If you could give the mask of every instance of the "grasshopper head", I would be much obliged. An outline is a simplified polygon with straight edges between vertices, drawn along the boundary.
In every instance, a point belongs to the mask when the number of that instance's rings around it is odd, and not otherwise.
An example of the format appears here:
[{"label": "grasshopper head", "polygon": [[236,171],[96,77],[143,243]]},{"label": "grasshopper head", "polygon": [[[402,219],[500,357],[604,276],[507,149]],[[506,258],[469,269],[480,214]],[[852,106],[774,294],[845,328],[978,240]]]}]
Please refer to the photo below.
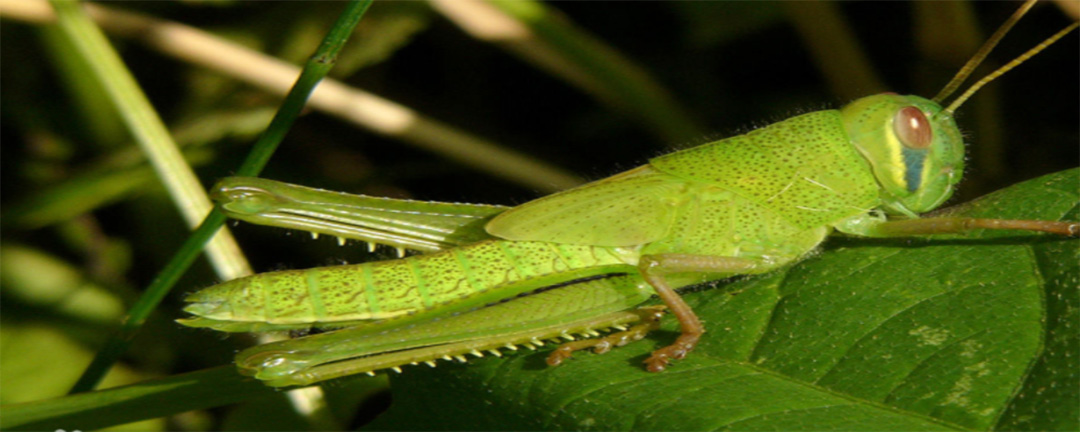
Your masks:
[{"label": "grasshopper head", "polygon": [[850,141],[869,163],[880,187],[884,211],[911,216],[934,209],[952,195],[954,186],[960,179],[963,169],[964,150],[962,137],[951,115],[936,103],[921,97],[887,93],[861,98],[840,109]]}]

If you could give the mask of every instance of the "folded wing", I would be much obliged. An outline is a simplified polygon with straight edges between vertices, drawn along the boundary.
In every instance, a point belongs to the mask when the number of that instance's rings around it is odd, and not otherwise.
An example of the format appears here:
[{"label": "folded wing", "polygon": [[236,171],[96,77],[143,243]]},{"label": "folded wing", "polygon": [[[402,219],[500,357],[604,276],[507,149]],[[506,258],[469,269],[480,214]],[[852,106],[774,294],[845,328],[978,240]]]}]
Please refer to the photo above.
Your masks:
[{"label": "folded wing", "polygon": [[518,206],[499,214],[486,225],[487,232],[497,237],[519,241],[543,241],[568,244],[621,247],[643,244],[662,238],[672,226],[678,204],[682,201],[686,186],[685,180],[654,170],[647,165],[627,172]]}]

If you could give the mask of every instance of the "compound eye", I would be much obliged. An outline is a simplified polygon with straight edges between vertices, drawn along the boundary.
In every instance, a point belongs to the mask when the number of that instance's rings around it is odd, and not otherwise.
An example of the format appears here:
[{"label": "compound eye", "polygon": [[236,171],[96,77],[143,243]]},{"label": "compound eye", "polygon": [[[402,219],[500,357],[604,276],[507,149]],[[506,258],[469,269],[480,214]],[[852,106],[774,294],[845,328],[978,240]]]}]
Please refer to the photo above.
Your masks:
[{"label": "compound eye", "polygon": [[926,149],[931,145],[932,139],[932,135],[931,124],[922,111],[915,107],[909,106],[899,110],[894,117],[893,123],[894,131],[902,144],[906,147],[912,149]]}]

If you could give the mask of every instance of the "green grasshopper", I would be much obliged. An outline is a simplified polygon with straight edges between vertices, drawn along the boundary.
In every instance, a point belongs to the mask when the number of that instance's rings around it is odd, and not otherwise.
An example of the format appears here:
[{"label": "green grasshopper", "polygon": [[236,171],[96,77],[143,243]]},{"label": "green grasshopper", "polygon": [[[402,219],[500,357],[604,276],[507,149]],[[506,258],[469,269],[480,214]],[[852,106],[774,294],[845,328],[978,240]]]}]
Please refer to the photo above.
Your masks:
[{"label": "green grasshopper", "polygon": [[[675,289],[738,275],[766,273],[806,258],[833,230],[859,237],[884,237],[963,232],[975,229],[1008,229],[1080,235],[1080,223],[920,216],[947,201],[963,173],[964,145],[951,114],[980,86],[1077,27],[1073,25],[972,87],[946,107],[940,104],[973,68],[965,68],[934,100],[886,93],[859,99],[842,108],[805,114],[741,135],[652,159],[645,166],[515,207],[406,201],[329,192],[260,179],[229,178],[215,186],[214,198],[230,217],[254,223],[299,229],[399,248],[401,259],[352,265],[266,273],[222,283],[189,296],[185,325],[235,332],[321,329],[325,333],[248,348],[236,356],[239,369],[274,386],[305,385],[342,376],[450,359],[536,347],[551,339],[569,339],[549,355],[548,364],[557,365],[584,348],[600,353],[641,338],[657,327],[664,308],[678,319],[682,332],[673,344],[654,351],[645,361],[648,371],[661,371],[692,350],[706,329]],[[666,306],[635,309],[656,293]],[[574,334],[594,335],[609,328],[617,331],[601,337],[576,341]],[[404,258],[404,249],[422,253]]]}]

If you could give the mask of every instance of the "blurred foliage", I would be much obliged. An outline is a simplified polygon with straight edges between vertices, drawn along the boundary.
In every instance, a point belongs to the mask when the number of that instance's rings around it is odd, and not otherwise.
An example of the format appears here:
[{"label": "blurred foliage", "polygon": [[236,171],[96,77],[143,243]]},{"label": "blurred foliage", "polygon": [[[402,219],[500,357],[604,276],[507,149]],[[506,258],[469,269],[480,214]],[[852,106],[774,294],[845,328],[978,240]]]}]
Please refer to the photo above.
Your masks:
[{"label": "blurred foliage", "polygon": [[[792,23],[791,9],[774,2],[561,2],[548,5],[647,70],[714,135],[683,143],[660,142],[638,123],[512,55],[470,37],[421,2],[379,2],[371,8],[332,74],[339,79],[588,178],[599,178],[635,166],[673,146],[684,147],[743,132],[802,112],[837,107],[846,101],[831,92]],[[99,91],[48,28],[6,19],[0,29],[0,104],[2,231],[3,356],[0,401],[12,403],[62,395],[137,293],[153,277],[183,239],[185,228],[109,108],[101,106]],[[340,191],[431,200],[513,204],[535,198],[535,191],[500,181],[313,111],[299,122],[264,175],[270,178]],[[1077,130],[1077,38],[1074,34],[994,84],[999,101],[978,97],[960,110],[959,119],[974,149],[985,139],[1004,143],[999,154],[973,159],[958,202],[1018,181],[1073,166],[1080,160]],[[221,75],[196,68],[124,39],[113,41],[207,184],[231,174],[280,99]],[[342,6],[335,2],[247,2],[188,1],[106,3],[111,6],[191,25],[297,64],[310,54]],[[920,39],[909,3],[841,3],[839,9],[883,82],[898,92],[933,95],[971,51],[943,60],[912,42]],[[158,313],[110,384],[125,383],[228,363],[235,348],[251,342],[244,336],[229,337],[176,327],[181,294],[216,282],[203,263],[180,282],[182,287]],[[268,228],[241,226],[235,230],[256,269],[298,268],[373,259],[366,251],[338,248],[331,239],[315,240]],[[136,429],[280,429],[304,424],[299,421],[272,421],[252,405],[132,426]],[[993,54],[991,62],[1001,64],[1068,23],[1058,11],[1044,4],[1024,20]],[[945,36],[980,40],[1013,11],[1012,3],[971,4],[983,34]],[[984,104],[1000,111],[992,121],[1000,136],[982,137],[971,113]],[[352,415],[358,400],[334,407],[347,425],[365,424],[371,414]],[[982,158],[1004,167],[988,176]],[[375,411],[386,401],[362,403]]]}]

